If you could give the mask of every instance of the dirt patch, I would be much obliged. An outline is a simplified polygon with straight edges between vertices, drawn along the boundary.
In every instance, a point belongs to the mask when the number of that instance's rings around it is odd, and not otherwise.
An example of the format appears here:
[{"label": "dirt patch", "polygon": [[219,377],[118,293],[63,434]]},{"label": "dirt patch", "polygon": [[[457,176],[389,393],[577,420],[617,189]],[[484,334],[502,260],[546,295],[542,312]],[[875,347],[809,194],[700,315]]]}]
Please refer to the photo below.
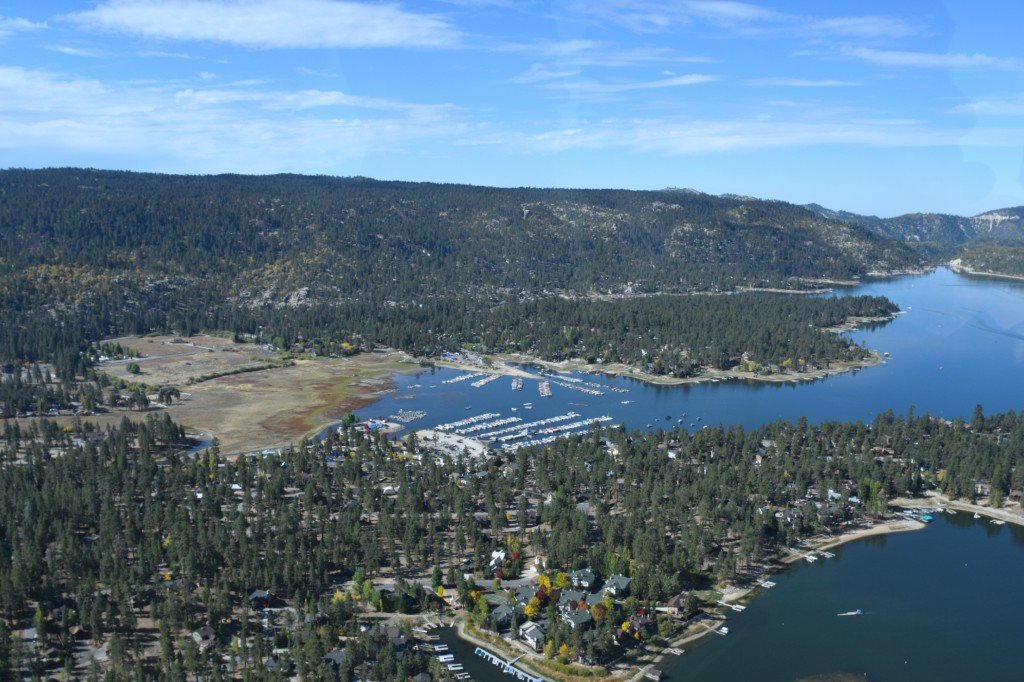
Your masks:
[{"label": "dirt patch", "polygon": [[[282,361],[276,352],[253,343],[235,343],[229,339],[205,335],[183,338],[167,336],[126,337],[110,340],[139,353],[138,358],[105,362],[100,365],[101,370],[113,376],[129,381],[144,383],[155,388],[164,385],[173,385],[184,391],[190,383],[198,382],[210,377],[278,364]],[[129,362],[139,365],[140,373],[135,376],[126,370]]]},{"label": "dirt patch", "polygon": [[[142,372],[137,375],[127,374],[127,360],[102,363],[100,370],[129,381],[146,383],[155,392],[157,387],[168,385],[180,388],[182,399],[167,408],[172,418],[186,427],[218,439],[222,454],[229,455],[296,443],[305,435],[311,435],[348,412],[363,409],[383,393],[392,390],[390,376],[392,372],[416,369],[407,355],[396,352],[364,354],[350,358],[313,358],[290,360],[286,365],[277,353],[255,344],[234,342],[229,339],[201,335],[184,339],[167,336],[127,337],[113,340],[124,346],[137,350],[141,356],[131,361],[138,363]],[[132,411],[130,418],[141,418],[145,413]]]}]

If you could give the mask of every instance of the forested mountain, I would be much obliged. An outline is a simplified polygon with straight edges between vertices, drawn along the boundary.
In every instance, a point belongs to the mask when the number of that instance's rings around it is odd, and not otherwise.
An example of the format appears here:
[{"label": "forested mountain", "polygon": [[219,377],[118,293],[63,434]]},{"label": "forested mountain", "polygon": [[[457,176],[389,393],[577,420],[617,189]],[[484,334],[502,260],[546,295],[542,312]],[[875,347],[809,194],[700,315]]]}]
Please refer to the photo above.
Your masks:
[{"label": "forested mountain", "polygon": [[[873,270],[894,271],[920,263],[905,246],[786,203],[668,191],[506,189],[309,176],[176,176],[74,169],[0,171],[0,306],[9,320],[0,332],[0,358],[63,358],[67,363],[80,356],[82,340],[161,329],[187,334],[206,328],[266,334],[287,344],[298,338],[362,339],[417,350],[441,349],[483,338],[514,306],[560,297],[583,309],[593,297],[630,298],[643,294],[730,291],[740,287],[801,287],[808,280],[857,278]],[[396,320],[416,319],[415,339],[398,333]],[[526,335],[507,326],[500,330],[505,337]]]},{"label": "forested mountain", "polygon": [[[1014,249],[1024,243],[1024,206],[991,211],[971,217],[942,214],[912,213],[889,218],[882,218],[828,209],[816,204],[808,204],[806,208],[823,217],[861,226],[880,235],[910,244],[926,257],[946,259],[955,256],[962,257],[964,264],[981,265],[977,258],[986,258],[990,265],[995,264],[997,269],[988,268],[986,271],[1017,275],[1024,267]],[[986,267],[975,267],[980,271]]]}]

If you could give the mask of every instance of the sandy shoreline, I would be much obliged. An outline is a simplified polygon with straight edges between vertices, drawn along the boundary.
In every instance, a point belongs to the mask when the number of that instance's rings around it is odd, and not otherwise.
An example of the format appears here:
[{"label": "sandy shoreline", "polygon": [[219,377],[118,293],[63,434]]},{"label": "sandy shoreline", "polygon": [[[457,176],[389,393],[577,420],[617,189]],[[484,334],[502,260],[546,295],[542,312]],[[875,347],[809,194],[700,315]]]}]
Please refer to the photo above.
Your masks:
[{"label": "sandy shoreline", "polygon": [[850,371],[880,364],[883,358],[873,350],[869,359],[859,362],[835,363],[833,367],[803,372],[789,372],[764,375],[746,371],[705,368],[699,376],[683,378],[649,374],[629,365],[619,363],[607,364],[588,364],[581,360],[573,360],[557,362],[546,361],[530,356],[509,354],[495,355],[488,364],[478,364],[445,360],[435,362],[436,366],[468,372],[474,372],[512,376],[535,380],[539,378],[536,374],[525,371],[507,363],[532,364],[552,371],[563,372],[577,371],[593,374],[632,378],[653,385],[682,385],[737,380],[776,383],[814,381]]}]

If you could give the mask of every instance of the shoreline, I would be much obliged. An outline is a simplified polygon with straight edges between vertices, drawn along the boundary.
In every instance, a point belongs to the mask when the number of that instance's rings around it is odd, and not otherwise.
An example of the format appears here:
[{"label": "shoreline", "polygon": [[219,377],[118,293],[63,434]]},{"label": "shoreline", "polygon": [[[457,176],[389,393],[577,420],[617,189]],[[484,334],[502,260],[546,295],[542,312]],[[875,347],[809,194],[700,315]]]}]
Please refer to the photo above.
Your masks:
[{"label": "shoreline", "polygon": [[731,381],[749,381],[771,383],[801,383],[807,381],[816,381],[840,374],[882,364],[883,358],[877,351],[871,350],[868,359],[856,362],[837,362],[832,367],[804,372],[782,372],[766,375],[740,370],[718,370],[706,367],[698,377],[674,377],[648,374],[632,366],[619,363],[609,364],[589,364],[581,360],[547,361],[531,356],[518,354],[500,354],[488,357],[493,361],[485,365],[445,360],[433,362],[435,366],[461,371],[493,374],[537,380],[537,375],[509,365],[508,363],[533,364],[554,372],[567,372],[576,371],[591,374],[630,378],[652,385],[674,386]]},{"label": "shoreline", "polygon": [[[760,583],[787,567],[813,553],[823,551],[869,537],[925,529],[928,523],[900,518],[888,518],[866,526],[847,529],[836,535],[818,535],[806,539],[796,547],[787,547],[780,550],[789,553],[783,557],[770,560],[762,571],[750,578],[752,584],[724,588],[720,602],[727,604],[733,604],[756,597],[763,587]],[[612,664],[607,675],[596,678],[612,682],[638,682],[645,678],[645,670],[652,668],[658,669],[669,657],[683,655],[669,651],[703,639],[728,622],[724,615],[716,611],[708,610],[705,616],[696,618],[688,624],[686,629],[662,646],[656,647],[649,645],[650,650],[638,660],[625,666]],[[458,636],[476,645],[498,653],[493,644],[479,640],[465,632],[461,619],[456,631]],[[570,678],[554,675],[546,670],[541,671],[535,666],[523,665],[529,669],[554,682],[569,682]],[[922,506],[919,501],[906,500],[908,506]],[[523,657],[519,662],[528,661],[535,656],[531,654]],[[1024,516],[1018,516],[1015,522],[1024,525]],[[901,507],[899,503],[890,506]]]}]

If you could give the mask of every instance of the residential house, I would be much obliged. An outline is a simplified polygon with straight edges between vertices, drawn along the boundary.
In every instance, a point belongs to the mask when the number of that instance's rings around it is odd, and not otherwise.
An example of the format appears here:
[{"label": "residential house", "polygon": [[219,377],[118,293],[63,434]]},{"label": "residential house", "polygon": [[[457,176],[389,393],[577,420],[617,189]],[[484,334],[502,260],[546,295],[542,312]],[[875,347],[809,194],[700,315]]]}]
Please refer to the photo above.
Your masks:
[{"label": "residential house", "polygon": [[546,637],[546,633],[542,625],[534,622],[528,622],[519,627],[519,637],[536,651],[542,651]]},{"label": "residential house", "polygon": [[580,629],[585,628],[591,623],[592,619],[589,610],[577,608],[562,614],[562,620],[568,624],[572,629]]},{"label": "residential house", "polygon": [[590,568],[584,568],[573,572],[568,576],[572,584],[575,588],[589,591],[595,581],[595,574]]},{"label": "residential house", "polygon": [[502,604],[489,613],[489,617],[492,628],[498,630],[510,625],[515,615],[515,608],[508,604]]},{"label": "residential house", "polygon": [[248,601],[252,607],[257,608],[263,607],[267,605],[271,602],[271,595],[268,590],[256,589],[251,592],[248,597]]},{"label": "residential house", "polygon": [[685,614],[687,594],[686,592],[682,592],[669,599],[666,605],[666,612],[670,615],[677,616]]},{"label": "residential house", "polygon": [[191,633],[193,639],[196,643],[201,651],[206,651],[213,647],[216,643],[216,635],[213,629],[209,626],[204,626]]},{"label": "residential house", "polygon": [[556,605],[558,610],[563,613],[573,608],[586,598],[587,593],[580,591],[566,589],[561,591],[559,599]]},{"label": "residential house", "polygon": [[322,657],[322,660],[330,665],[332,671],[337,672],[344,665],[346,658],[346,654],[344,650],[340,649],[336,649],[328,652]]},{"label": "residential house", "polygon": [[607,579],[602,589],[603,592],[610,594],[614,597],[618,598],[622,598],[628,594],[631,578],[618,574],[614,574]]}]

